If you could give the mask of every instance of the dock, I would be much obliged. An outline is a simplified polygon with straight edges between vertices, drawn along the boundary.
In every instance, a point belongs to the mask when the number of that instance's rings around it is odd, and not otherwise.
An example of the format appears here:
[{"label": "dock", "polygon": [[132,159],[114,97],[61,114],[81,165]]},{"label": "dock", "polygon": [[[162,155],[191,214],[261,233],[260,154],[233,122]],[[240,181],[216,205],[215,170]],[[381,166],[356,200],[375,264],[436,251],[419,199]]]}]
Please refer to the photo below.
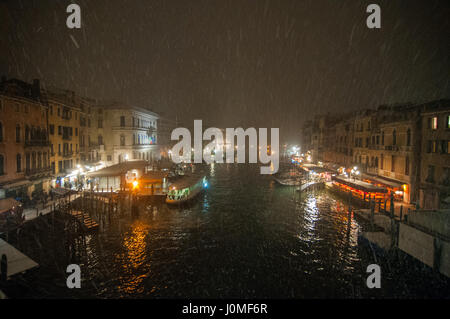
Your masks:
[{"label": "dock", "polygon": [[80,211],[72,211],[71,210],[70,215],[80,222],[85,231],[93,231],[98,230],[99,226],[99,224],[92,219],[89,215]]},{"label": "dock", "polygon": [[7,263],[6,271],[7,271],[6,275],[7,279],[11,276],[24,272],[28,270],[40,266],[34,261],[28,257],[11,245],[4,240],[0,239],[0,258],[5,254]]}]

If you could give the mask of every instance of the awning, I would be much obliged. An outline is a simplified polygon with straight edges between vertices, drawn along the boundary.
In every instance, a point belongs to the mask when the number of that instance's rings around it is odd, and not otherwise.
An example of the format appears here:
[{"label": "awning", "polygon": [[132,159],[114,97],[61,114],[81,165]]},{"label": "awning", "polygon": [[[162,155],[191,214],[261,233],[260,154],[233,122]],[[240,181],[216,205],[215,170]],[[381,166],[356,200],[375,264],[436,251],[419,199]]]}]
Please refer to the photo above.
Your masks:
[{"label": "awning", "polygon": [[138,161],[128,161],[106,167],[97,171],[89,172],[86,175],[89,177],[93,177],[120,176],[124,175],[129,171],[133,169],[144,169],[149,164],[145,161],[141,161],[137,160]]},{"label": "awning", "polygon": [[380,176],[375,176],[367,174],[363,174],[362,177],[369,180],[373,181],[377,183],[385,185],[392,188],[401,188],[404,183],[400,182],[401,181],[396,181],[389,179],[384,178]]},{"label": "awning", "polygon": [[333,176],[332,179],[339,183],[343,184],[348,186],[365,192],[382,193],[387,193],[387,190],[384,188],[375,186],[372,184],[364,182],[359,180],[355,180],[338,176]]},{"label": "awning", "polygon": [[7,198],[5,199],[1,199],[0,202],[0,214],[11,210],[12,209],[21,205],[21,203],[12,198]]}]

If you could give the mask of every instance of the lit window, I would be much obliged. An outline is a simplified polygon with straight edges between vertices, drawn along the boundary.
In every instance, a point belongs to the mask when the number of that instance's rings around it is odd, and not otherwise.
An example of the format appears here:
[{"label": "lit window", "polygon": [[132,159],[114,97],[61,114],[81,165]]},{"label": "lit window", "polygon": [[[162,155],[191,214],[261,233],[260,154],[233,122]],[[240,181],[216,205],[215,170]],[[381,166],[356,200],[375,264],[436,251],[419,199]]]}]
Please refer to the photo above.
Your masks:
[{"label": "lit window", "polygon": [[436,117],[432,117],[431,120],[431,129],[436,130],[438,126],[438,118]]}]

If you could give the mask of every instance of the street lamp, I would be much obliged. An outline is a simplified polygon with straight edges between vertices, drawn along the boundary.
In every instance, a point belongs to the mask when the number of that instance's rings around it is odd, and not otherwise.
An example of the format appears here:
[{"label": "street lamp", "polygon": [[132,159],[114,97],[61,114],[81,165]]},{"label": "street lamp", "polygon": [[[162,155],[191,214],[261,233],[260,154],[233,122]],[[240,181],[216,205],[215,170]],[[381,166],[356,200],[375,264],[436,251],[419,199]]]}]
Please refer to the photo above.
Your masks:
[{"label": "street lamp", "polygon": [[354,175],[359,175],[360,173],[360,172],[356,166],[354,166],[350,173],[350,180],[353,173],[354,180],[356,180],[356,176]]}]

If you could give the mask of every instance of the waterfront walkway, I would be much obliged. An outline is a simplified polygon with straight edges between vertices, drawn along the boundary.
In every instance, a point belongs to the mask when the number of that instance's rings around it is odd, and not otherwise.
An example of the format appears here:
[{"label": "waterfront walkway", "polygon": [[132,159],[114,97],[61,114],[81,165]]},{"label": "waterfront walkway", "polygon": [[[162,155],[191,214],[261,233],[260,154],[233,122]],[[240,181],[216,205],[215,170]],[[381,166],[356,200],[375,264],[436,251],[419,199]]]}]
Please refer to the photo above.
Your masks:
[{"label": "waterfront walkway", "polygon": [[25,221],[26,222],[34,219],[41,215],[45,215],[48,214],[53,211],[54,206],[60,203],[69,203],[75,200],[81,196],[80,194],[74,194],[60,199],[56,199],[48,202],[44,205],[36,205],[36,207],[24,209],[23,214]]}]

